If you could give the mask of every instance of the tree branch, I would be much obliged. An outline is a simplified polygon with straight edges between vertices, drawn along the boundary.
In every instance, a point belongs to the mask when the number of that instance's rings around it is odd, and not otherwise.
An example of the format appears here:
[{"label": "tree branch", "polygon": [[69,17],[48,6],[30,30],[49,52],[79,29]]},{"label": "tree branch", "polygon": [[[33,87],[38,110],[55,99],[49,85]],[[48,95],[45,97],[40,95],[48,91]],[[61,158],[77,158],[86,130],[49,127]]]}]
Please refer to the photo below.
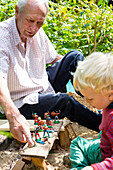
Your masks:
[{"label": "tree branch", "polygon": [[86,28],[87,36],[88,42],[89,54],[91,53],[90,46],[90,40],[87,27]]},{"label": "tree branch", "polygon": [[[100,39],[96,45],[95,48],[96,50],[96,48],[103,40],[104,39],[109,35],[111,30],[108,32],[108,33],[101,38]],[[92,50],[93,53],[94,49],[94,47]]]},{"label": "tree branch", "polygon": [[113,48],[113,46],[112,46],[109,52],[111,52]]},{"label": "tree branch", "polygon": [[98,21],[96,21],[95,24],[94,37],[94,47],[93,49],[95,52],[96,48],[96,38],[97,26]]}]

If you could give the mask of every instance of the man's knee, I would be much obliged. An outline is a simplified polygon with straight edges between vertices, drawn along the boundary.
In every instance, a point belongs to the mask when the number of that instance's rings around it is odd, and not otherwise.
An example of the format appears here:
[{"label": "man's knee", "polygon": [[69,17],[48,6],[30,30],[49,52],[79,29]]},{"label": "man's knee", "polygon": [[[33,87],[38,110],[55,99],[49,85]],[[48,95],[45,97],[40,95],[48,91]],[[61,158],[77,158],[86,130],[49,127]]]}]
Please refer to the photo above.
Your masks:
[{"label": "man's knee", "polygon": [[82,53],[76,50],[75,51],[71,51],[65,55],[67,62],[70,62],[70,71],[74,72],[76,69],[78,62],[79,61],[83,61],[84,59],[84,57]]}]

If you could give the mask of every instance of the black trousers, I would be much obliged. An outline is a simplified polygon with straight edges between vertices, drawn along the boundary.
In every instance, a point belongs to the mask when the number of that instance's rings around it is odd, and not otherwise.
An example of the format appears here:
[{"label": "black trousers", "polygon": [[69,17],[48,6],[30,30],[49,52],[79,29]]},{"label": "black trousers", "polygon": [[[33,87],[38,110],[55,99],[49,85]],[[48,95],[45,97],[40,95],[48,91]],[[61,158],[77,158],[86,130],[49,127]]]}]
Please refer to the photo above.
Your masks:
[{"label": "black trousers", "polygon": [[71,51],[64,56],[64,58],[59,61],[55,63],[51,66],[47,68],[47,72],[48,74],[49,80],[54,89],[56,93],[54,94],[39,94],[39,103],[31,105],[27,104],[24,105],[20,108],[19,109],[21,113],[22,114],[28,119],[32,119],[32,113],[36,113],[43,118],[44,118],[44,113],[48,111],[50,112],[53,111],[61,111],[61,113],[58,118],[62,118],[66,117],[72,121],[74,122],[78,122],[79,124],[89,128],[98,132],[99,132],[99,128],[98,128],[101,122],[102,117],[101,114],[98,114],[91,111],[84,106],[82,105],[78,102],[72,97],[69,96],[65,93],[61,93],[57,92],[59,91],[65,86],[69,79],[71,79],[73,82],[73,77],[71,73],[76,71],[77,64],[79,60],[83,60],[84,58],[82,54],[80,52],[76,51]]}]

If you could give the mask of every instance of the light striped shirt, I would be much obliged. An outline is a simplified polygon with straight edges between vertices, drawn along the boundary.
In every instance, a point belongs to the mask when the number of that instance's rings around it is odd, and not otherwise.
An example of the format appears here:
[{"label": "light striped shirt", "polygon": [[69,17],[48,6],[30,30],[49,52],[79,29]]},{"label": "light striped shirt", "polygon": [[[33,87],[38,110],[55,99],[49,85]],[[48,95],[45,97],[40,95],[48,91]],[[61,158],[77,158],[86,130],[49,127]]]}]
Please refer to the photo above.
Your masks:
[{"label": "light striped shirt", "polygon": [[54,93],[54,91],[48,80],[48,77],[46,71],[46,64],[51,62],[54,61],[57,56],[57,53],[53,46],[46,35],[42,28],[37,32],[34,37],[27,39],[26,48],[25,50],[24,44],[21,40],[18,33],[15,20],[15,17],[13,17],[9,19],[0,23],[0,76],[1,76],[7,79],[8,84],[8,88],[10,92],[11,97],[15,104],[18,108],[25,104],[25,103],[32,104],[38,103],[38,93]]}]

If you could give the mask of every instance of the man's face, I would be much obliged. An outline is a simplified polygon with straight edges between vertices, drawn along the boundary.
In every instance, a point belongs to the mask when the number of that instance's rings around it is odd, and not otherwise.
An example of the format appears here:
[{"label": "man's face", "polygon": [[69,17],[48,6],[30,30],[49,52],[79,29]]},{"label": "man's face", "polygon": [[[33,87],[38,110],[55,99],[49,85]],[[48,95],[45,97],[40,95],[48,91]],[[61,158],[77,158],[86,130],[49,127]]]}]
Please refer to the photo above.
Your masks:
[{"label": "man's face", "polygon": [[27,4],[21,12],[18,11],[18,7],[16,5],[15,9],[15,13],[17,28],[19,32],[19,34],[21,38],[21,39],[26,38],[30,38],[34,36],[36,34],[43,24],[44,21],[46,17],[47,9],[44,3],[38,4],[35,2],[32,3],[30,0],[28,4],[27,2]]}]

